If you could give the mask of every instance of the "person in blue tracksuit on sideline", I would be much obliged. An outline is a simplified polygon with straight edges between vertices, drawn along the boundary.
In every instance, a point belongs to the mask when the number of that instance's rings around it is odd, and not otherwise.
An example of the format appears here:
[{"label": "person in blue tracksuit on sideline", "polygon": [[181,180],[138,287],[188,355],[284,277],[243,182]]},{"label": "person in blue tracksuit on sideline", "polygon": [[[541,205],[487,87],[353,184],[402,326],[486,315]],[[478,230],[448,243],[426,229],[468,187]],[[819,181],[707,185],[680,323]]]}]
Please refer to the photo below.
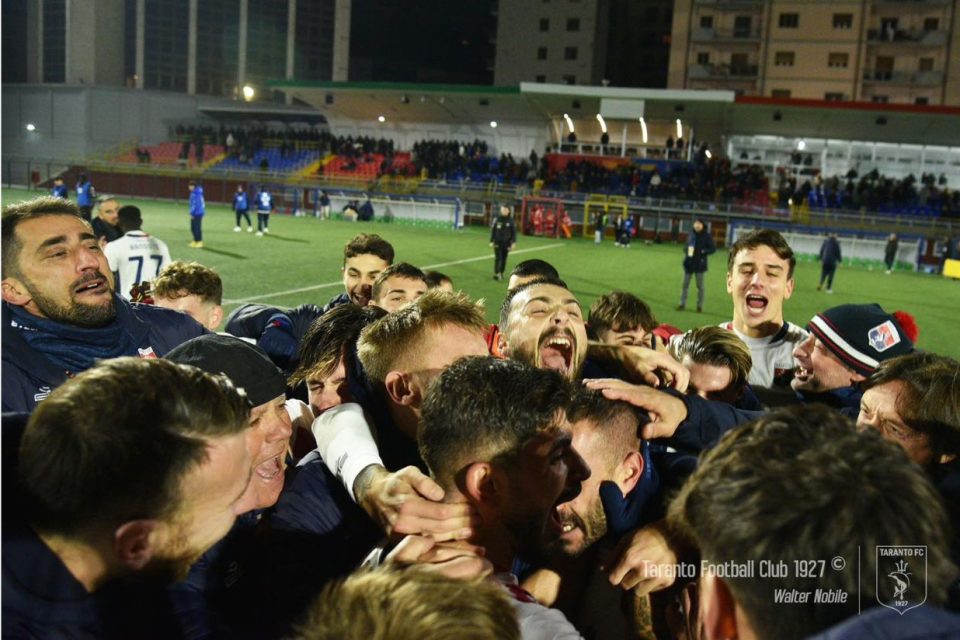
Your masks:
[{"label": "person in blue tracksuit on sideline", "polygon": [[58,177],[54,179],[54,185],[51,191],[52,196],[64,199],[68,199],[68,189],[64,183],[62,178]]},{"label": "person in blue tracksuit on sideline", "polygon": [[85,173],[80,173],[77,184],[76,183],[77,202],[81,215],[86,221],[90,222],[92,217],[92,209],[96,200],[96,191],[92,184]]},{"label": "person in blue tracksuit on sideline", "polygon": [[202,223],[205,212],[205,203],[202,186],[191,180],[188,185],[190,191],[189,206],[189,211],[191,219],[191,231],[193,236],[193,240],[189,246],[193,248],[203,248],[202,233]]},{"label": "person in blue tracksuit on sideline", "polygon": [[237,191],[234,197],[233,206],[236,216],[236,225],[233,232],[241,232],[241,220],[245,217],[247,225],[247,232],[252,232],[253,230],[251,219],[249,215],[249,199],[242,184],[237,186]]},{"label": "person in blue tracksuit on sideline", "polygon": [[269,217],[273,208],[273,203],[272,196],[266,185],[262,185],[260,190],[256,197],[256,201],[258,220],[258,227],[257,236],[262,236],[266,233],[269,233]]}]

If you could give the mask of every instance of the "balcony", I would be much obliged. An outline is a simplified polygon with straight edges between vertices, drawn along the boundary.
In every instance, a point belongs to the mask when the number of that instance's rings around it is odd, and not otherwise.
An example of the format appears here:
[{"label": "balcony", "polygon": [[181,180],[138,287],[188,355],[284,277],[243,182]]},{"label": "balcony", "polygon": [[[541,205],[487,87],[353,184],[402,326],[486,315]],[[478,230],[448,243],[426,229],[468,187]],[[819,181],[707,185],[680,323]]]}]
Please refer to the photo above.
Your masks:
[{"label": "balcony", "polygon": [[863,82],[868,83],[900,84],[924,86],[937,86],[943,84],[943,71],[937,71],[909,72],[903,71],[889,71],[865,70],[863,73]]},{"label": "balcony", "polygon": [[941,47],[946,45],[949,35],[947,31],[939,30],[930,31],[918,30],[906,30],[900,29],[884,32],[876,27],[867,31],[867,43],[872,44],[925,46],[934,47]]},{"label": "balcony", "polygon": [[758,43],[761,37],[760,28],[754,28],[745,29],[735,28],[719,29],[711,28],[694,28],[691,33],[691,42],[707,42],[711,43],[732,42]]},{"label": "balcony", "polygon": [[727,63],[723,64],[696,64],[688,66],[688,78],[691,80],[703,79],[716,80],[753,80],[757,78],[758,74],[758,65],[752,64],[741,64],[733,65]]},{"label": "balcony", "polygon": [[694,0],[694,4],[698,6],[702,6],[721,11],[745,11],[754,10],[759,11],[765,3],[765,0]]}]

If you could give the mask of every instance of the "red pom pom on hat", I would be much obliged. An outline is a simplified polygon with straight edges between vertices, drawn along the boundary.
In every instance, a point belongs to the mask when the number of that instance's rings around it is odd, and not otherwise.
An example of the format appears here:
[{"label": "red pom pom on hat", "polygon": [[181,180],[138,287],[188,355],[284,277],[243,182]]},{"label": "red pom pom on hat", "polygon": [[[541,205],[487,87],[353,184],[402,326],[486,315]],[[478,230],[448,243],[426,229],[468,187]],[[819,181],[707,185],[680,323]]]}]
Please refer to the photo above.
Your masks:
[{"label": "red pom pom on hat", "polygon": [[913,315],[903,310],[897,310],[892,314],[902,328],[907,338],[916,345],[919,335],[919,328]]}]

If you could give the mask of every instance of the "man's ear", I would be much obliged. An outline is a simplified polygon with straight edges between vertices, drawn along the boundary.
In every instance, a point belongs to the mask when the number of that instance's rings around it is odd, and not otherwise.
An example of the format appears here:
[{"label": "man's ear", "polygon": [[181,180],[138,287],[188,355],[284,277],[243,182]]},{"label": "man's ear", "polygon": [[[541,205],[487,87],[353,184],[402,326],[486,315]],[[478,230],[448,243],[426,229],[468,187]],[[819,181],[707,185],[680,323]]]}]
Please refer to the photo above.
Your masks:
[{"label": "man's ear", "polygon": [[732,274],[729,270],[726,275],[726,290],[728,294],[732,294],[733,292],[732,280],[733,278]]},{"label": "man's ear", "polygon": [[855,386],[866,379],[866,377],[856,372],[851,370],[849,375],[851,384],[850,386]]},{"label": "man's ear", "polygon": [[508,345],[508,341],[505,335],[502,330],[498,332],[497,339],[497,347],[498,351],[504,359],[511,359],[511,353],[510,349]]},{"label": "man's ear", "polygon": [[15,306],[24,306],[32,300],[32,296],[28,293],[26,288],[22,282],[18,279],[13,277],[3,278],[0,289],[3,301]]},{"label": "man's ear", "polygon": [[409,374],[397,371],[392,371],[387,374],[384,382],[387,393],[391,400],[398,405],[408,406],[413,404],[418,400],[420,395],[416,386],[411,384]]},{"label": "man's ear", "polygon": [[504,490],[502,474],[490,462],[476,462],[469,465],[463,472],[462,487],[463,493],[472,502],[476,504],[496,508],[502,504],[507,497]]},{"label": "man's ear", "polygon": [[617,483],[624,495],[628,494],[635,488],[643,474],[644,470],[644,460],[642,456],[639,452],[634,450],[629,452],[620,465],[618,471]]},{"label": "man's ear", "polygon": [[139,571],[146,567],[155,554],[156,538],[155,533],[162,524],[157,520],[135,520],[123,524],[114,532],[114,547],[117,557],[124,566],[133,571]]},{"label": "man's ear", "polygon": [[207,318],[208,320],[207,325],[211,330],[215,330],[220,324],[223,318],[223,308],[219,305],[213,305],[208,312]]},{"label": "man's ear", "polygon": [[794,289],[795,281],[792,277],[787,280],[786,285],[784,291],[784,300],[788,300],[792,295]]},{"label": "man's ear", "polygon": [[737,618],[737,605],[729,589],[723,580],[708,572],[701,576],[700,601],[700,617],[708,639],[733,639],[738,637]]}]

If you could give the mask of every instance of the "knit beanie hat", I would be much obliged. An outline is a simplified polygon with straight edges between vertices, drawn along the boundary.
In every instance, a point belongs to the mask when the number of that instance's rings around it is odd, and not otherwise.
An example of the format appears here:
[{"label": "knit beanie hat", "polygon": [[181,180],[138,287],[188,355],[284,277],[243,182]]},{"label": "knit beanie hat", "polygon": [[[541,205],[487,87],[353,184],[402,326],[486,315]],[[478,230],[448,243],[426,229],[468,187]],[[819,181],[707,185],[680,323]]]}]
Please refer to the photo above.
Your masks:
[{"label": "knit beanie hat", "polygon": [[[904,312],[887,313],[877,304],[849,304],[837,306],[817,314],[812,318],[807,328],[844,364],[861,375],[868,376],[874,371],[881,361],[912,352],[917,333],[913,317]],[[904,325],[910,328],[905,330]]]}]

